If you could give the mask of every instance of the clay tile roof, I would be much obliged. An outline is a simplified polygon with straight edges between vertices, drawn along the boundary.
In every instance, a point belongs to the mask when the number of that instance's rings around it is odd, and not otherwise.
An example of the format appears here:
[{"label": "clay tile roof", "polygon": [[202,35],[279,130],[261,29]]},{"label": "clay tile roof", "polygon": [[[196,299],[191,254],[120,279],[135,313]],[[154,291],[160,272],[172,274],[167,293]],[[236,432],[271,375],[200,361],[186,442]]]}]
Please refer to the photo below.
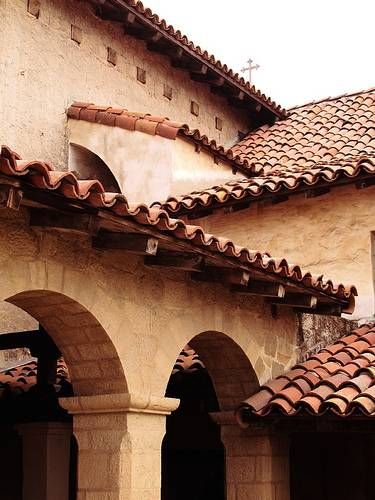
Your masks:
[{"label": "clay tile roof", "polygon": [[[346,417],[353,415],[363,415],[375,417],[375,355],[368,359],[364,358],[361,352],[366,346],[375,348],[375,324],[369,324],[353,331],[353,335],[345,337],[345,344],[350,337],[352,343],[346,344],[349,348],[353,346],[354,358],[340,356],[345,348],[340,340],[324,351],[334,352],[327,362],[323,360],[316,364],[317,356],[312,356],[306,361],[297,365],[289,372],[262,386],[259,391],[244,402],[238,411],[238,417],[244,425],[248,419],[262,417],[272,414],[283,414],[288,416],[308,414],[316,416],[326,414],[331,414]],[[310,387],[296,384],[294,378],[296,370],[304,370],[303,378],[308,378]],[[269,394],[268,398],[263,398],[264,390]],[[319,377],[311,377],[311,375],[319,372]],[[285,385],[285,379],[290,381]],[[270,387],[276,388],[270,392]]]},{"label": "clay tile roof", "polygon": [[[35,385],[37,381],[37,360],[32,358],[13,367],[0,370],[0,397],[3,392],[9,390],[13,392],[19,393],[28,391],[31,387]],[[57,363],[57,374],[55,387],[58,392],[63,384],[66,382],[70,382],[69,372],[63,358],[60,358]]]},{"label": "clay tile roof", "polygon": [[42,161],[26,161],[7,147],[3,145],[0,155],[0,174],[7,177],[7,185],[11,178],[17,181],[26,198],[37,189],[59,197],[59,205],[66,203],[67,207],[71,200],[88,210],[96,209],[109,212],[113,216],[133,222],[132,230],[142,232],[142,228],[150,230],[155,237],[168,235],[174,241],[189,244],[189,249],[199,253],[201,249],[214,258],[228,258],[237,269],[247,270],[251,273],[260,274],[277,281],[286,280],[296,293],[313,294],[327,303],[333,302],[342,306],[344,312],[352,313],[357,292],[354,286],[347,287],[342,284],[335,285],[331,280],[324,280],[321,276],[317,278],[295,265],[289,265],[286,259],[274,259],[267,253],[251,250],[237,245],[229,239],[205,233],[201,227],[190,225],[179,219],[173,219],[164,210],[144,205],[129,206],[126,198],[123,194],[106,192],[98,180],[79,180],[73,172],[65,171],[55,171],[51,165]]},{"label": "clay tile roof", "polygon": [[354,94],[344,95],[292,109],[288,118],[277,122],[273,125],[265,125],[249,133],[247,137],[232,147],[232,152],[243,160],[247,160],[252,174],[251,178],[234,180],[218,186],[176,197],[155,203],[172,214],[191,214],[202,209],[217,208],[221,206],[239,205],[252,200],[268,197],[280,199],[289,195],[303,191],[310,191],[353,182],[360,182],[364,179],[374,178],[375,172],[375,88]]},{"label": "clay tile roof", "polygon": [[203,190],[169,198],[163,202],[155,202],[151,205],[162,208],[172,215],[180,216],[206,210],[228,206],[240,205],[244,203],[266,198],[273,198],[285,196],[303,191],[308,191],[321,188],[359,181],[365,178],[371,177],[375,178],[375,149],[373,156],[361,155],[343,160],[337,160],[313,164],[308,168],[299,168],[297,162],[295,167],[284,171],[276,172],[249,178],[235,180]]},{"label": "clay tile roof", "polygon": [[[258,129],[249,133],[247,137],[234,146],[234,152],[254,163],[257,169],[266,172],[290,170],[283,165],[289,160],[291,166],[295,165],[300,169],[310,169],[309,161],[311,151],[316,157],[315,162],[323,163],[331,160],[342,161],[348,156],[368,155],[375,154],[375,88],[367,90],[352,94],[345,94],[334,98],[330,98],[291,109],[289,117],[270,126],[265,125]],[[266,146],[272,144],[272,150],[265,151]],[[363,126],[358,130],[360,122]],[[302,142],[302,138],[308,139]]]},{"label": "clay tile roof", "polygon": [[73,102],[67,111],[68,118],[78,120],[82,120],[95,123],[122,128],[131,131],[139,131],[150,135],[154,135],[173,140],[180,136],[199,145],[224,161],[231,164],[246,175],[250,175],[253,169],[247,160],[241,158],[230,149],[218,144],[215,140],[211,140],[197,129],[192,129],[186,124],[172,121],[167,117],[154,116],[150,114],[133,112],[123,108],[115,108],[108,106],[98,106],[91,103]]},{"label": "clay tile roof", "polygon": [[[189,61],[195,65],[199,63],[207,67],[207,77],[201,80],[212,85],[212,76],[223,79],[227,85],[241,91],[254,102],[263,106],[270,112],[271,117],[283,117],[287,116],[287,111],[249,83],[242,77],[205,50],[196,45],[178,30],[168,24],[166,20],[162,19],[149,8],[145,7],[139,0],[124,0],[120,2],[113,2],[106,0],[89,0],[100,7],[96,10],[98,15],[104,14],[104,18],[111,19],[125,23],[127,14],[130,14],[135,22],[127,29],[128,33],[152,43],[151,38],[155,33],[162,37],[159,45],[153,44],[154,50],[171,55],[172,61],[178,51],[182,51],[182,57],[187,60],[187,65],[181,64],[182,68],[189,69]],[[164,47],[170,47],[168,51],[163,50]]]}]

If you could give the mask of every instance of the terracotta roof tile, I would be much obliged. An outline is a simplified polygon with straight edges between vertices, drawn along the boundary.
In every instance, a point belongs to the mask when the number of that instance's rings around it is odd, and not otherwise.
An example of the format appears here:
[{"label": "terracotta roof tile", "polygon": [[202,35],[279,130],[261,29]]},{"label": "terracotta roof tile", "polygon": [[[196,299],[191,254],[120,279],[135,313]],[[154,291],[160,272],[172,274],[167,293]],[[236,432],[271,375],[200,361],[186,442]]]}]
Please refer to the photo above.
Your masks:
[{"label": "terracotta roof tile", "polygon": [[[162,232],[174,238],[188,242],[197,249],[202,247],[216,256],[220,255],[231,259],[240,267],[266,274],[270,277],[276,279],[286,278],[302,293],[313,293],[324,296],[325,300],[333,297],[340,300],[345,308],[345,312],[352,312],[354,305],[354,297],[357,293],[354,286],[346,287],[341,284],[335,285],[329,280],[325,281],[320,277],[316,278],[307,272],[303,272],[299,266],[291,265],[284,259],[273,259],[268,254],[251,250],[238,246],[231,240],[205,233],[201,227],[188,225],[183,221],[178,219],[172,219],[166,212],[155,207],[151,208],[145,205],[129,206],[125,196],[117,193],[107,193],[99,181],[95,180],[79,180],[73,172],[66,171],[62,172],[53,170],[52,166],[42,161],[24,161],[15,153],[5,146],[1,148],[0,159],[0,174],[15,178],[25,183],[24,188],[31,185],[39,189],[48,191],[79,202],[84,206],[110,211],[113,215],[130,219],[140,226],[148,226],[157,234]],[[296,370],[295,377],[304,370]]]},{"label": "terracotta roof tile", "polygon": [[171,121],[167,118],[144,113],[138,113],[119,108],[113,108],[109,106],[98,106],[89,103],[75,102],[67,109],[67,114],[69,118],[77,120],[82,120],[105,125],[118,127],[131,131],[137,131],[152,135],[156,135],[173,140],[178,136],[183,137],[195,143],[208,150],[214,155],[229,163],[247,175],[252,175],[252,167],[246,159],[241,159],[239,155],[233,153],[232,149],[228,149],[218,144],[215,140],[211,140],[197,129],[192,129],[186,124]]},{"label": "terracotta roof tile", "polygon": [[[316,356],[310,358],[307,362],[296,365],[300,371],[304,366],[305,375],[312,384],[311,390],[297,389],[294,381],[278,386],[277,380],[269,382],[256,393],[243,403],[238,412],[239,419],[244,424],[249,417],[260,417],[275,413],[281,413],[290,416],[307,413],[315,416],[329,413],[348,417],[353,414],[375,417],[375,356],[370,361],[362,356],[356,349],[352,349],[356,356],[353,361],[340,355],[343,353],[335,348],[343,345],[342,341],[338,340],[334,345],[325,350],[335,352],[331,359],[338,357],[339,362],[330,361],[326,363],[322,362],[319,369],[309,362],[312,360],[316,361]],[[372,348],[375,347],[375,324],[369,324],[353,331],[352,335],[344,337],[347,341],[350,337],[353,341],[348,346],[371,343]],[[264,405],[253,405],[253,397],[256,402],[259,394],[263,394],[266,386],[272,386],[276,388],[269,399]],[[292,380],[295,368],[279,378]],[[320,379],[309,376],[318,372],[324,378]]]},{"label": "terracotta roof tile", "polygon": [[237,154],[242,160],[247,160],[253,171],[258,173],[257,177],[236,180],[178,197],[172,197],[157,204],[171,213],[180,215],[207,208],[213,208],[271,196],[289,195],[304,190],[350,182],[354,182],[364,176],[375,176],[375,88],[360,93],[338,97],[292,109],[288,118],[269,126],[265,125],[254,131],[232,148],[233,154]]},{"label": "terracotta roof tile", "polygon": [[[5,390],[10,390],[18,393],[27,391],[37,383],[37,362],[34,358],[13,367],[2,370],[0,370],[0,395]],[[69,372],[63,359],[60,358],[57,363],[57,374],[55,387],[58,392],[64,382],[70,382]]]},{"label": "terracotta roof tile", "polygon": [[324,161],[317,163],[312,162],[307,168],[300,168],[297,159],[293,166],[289,166],[283,171],[276,171],[263,175],[235,180],[200,191],[191,192],[185,195],[172,196],[163,202],[155,202],[151,205],[162,208],[172,215],[180,215],[190,214],[198,211],[210,209],[263,199],[267,197],[287,196],[294,193],[316,189],[322,187],[328,187],[342,183],[349,183],[358,181],[364,177],[375,177],[375,148],[372,156],[360,154],[340,160]]}]

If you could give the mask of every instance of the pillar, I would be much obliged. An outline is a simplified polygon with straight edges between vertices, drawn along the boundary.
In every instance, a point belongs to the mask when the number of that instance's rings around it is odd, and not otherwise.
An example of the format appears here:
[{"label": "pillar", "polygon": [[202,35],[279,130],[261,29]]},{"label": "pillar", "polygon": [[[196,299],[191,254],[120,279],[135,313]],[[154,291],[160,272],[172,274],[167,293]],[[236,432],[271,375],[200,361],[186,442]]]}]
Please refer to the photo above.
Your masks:
[{"label": "pillar", "polygon": [[289,439],[287,435],[274,433],[266,427],[254,429],[250,427],[245,429],[241,428],[236,422],[233,411],[211,414],[213,419],[221,426],[221,437],[226,453],[226,470],[227,500],[290,500],[289,485]]},{"label": "pillar", "polygon": [[31,423],[18,425],[17,430],[22,438],[23,470],[23,500],[69,500],[69,474],[70,452],[70,444],[72,433],[71,424],[67,423],[53,422],[43,422],[41,423]]},{"label": "pillar", "polygon": [[179,401],[171,398],[147,398],[126,394],[108,394],[108,395],[67,398],[60,400],[60,404],[73,415],[73,431],[78,443],[78,493],[77,500],[159,500],[161,483],[161,446],[165,431],[166,416],[178,406]]}]

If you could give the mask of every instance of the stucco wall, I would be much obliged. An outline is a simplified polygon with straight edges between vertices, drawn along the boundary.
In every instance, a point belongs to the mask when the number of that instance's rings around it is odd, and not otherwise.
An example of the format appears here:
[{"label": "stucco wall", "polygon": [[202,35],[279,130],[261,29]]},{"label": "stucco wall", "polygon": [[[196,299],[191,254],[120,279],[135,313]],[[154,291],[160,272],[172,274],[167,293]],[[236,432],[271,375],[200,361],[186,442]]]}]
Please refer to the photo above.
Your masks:
[{"label": "stucco wall", "polygon": [[[69,142],[81,146],[94,153],[102,159],[114,175],[119,185],[121,192],[125,194],[130,203],[148,203],[165,200],[170,196],[184,194],[233,179],[232,169],[230,165],[216,164],[213,156],[204,151],[196,152],[194,144],[181,138],[172,140],[135,131],[129,131],[118,128],[76,120],[68,120]],[[97,166],[88,162],[88,167],[82,168],[82,163],[74,162],[74,156],[69,154],[69,169],[77,171],[81,174],[82,178],[94,178],[98,175]]]},{"label": "stucco wall", "polygon": [[[232,145],[236,138],[238,130],[247,130],[248,121],[247,114],[237,109],[231,109],[225,99],[211,93],[208,86],[191,80],[186,72],[172,67],[167,58],[147,51],[143,42],[124,34],[123,29],[118,23],[105,22],[94,16],[91,8],[86,2],[51,0],[43,0],[39,20],[27,13],[27,0],[1,0],[2,22],[5,28],[0,35],[0,68],[2,77],[0,85],[1,110],[2,114],[0,133],[2,142],[8,144],[25,156],[52,161],[61,167],[66,166],[67,155],[66,128],[66,107],[74,100],[124,107],[133,111],[148,112],[188,123],[225,145]],[[82,42],[80,46],[70,38],[72,23],[82,29]],[[118,63],[115,67],[107,62],[107,46],[117,50]],[[144,85],[136,80],[136,66],[146,69],[148,82]],[[173,88],[174,96],[171,101],[162,96],[164,82]],[[191,99],[200,104],[200,113],[198,118],[189,112]],[[215,129],[215,115],[223,119],[224,124],[222,132]]]},{"label": "stucco wall", "polygon": [[356,299],[356,311],[352,317],[357,318],[368,317],[374,315],[374,290],[372,265],[371,232],[375,230],[375,218],[373,203],[375,187],[359,190],[352,186],[333,189],[329,194],[317,198],[307,199],[302,195],[292,196],[288,201],[275,205],[255,203],[247,209],[226,215],[222,210],[213,215],[196,221],[209,232],[232,238],[239,244],[255,249],[270,251],[272,256],[286,257],[290,263],[300,264],[306,269],[317,275],[321,274],[337,283],[353,284],[357,286],[359,295]]},{"label": "stucco wall", "polygon": [[[2,210],[0,214],[0,260],[2,271],[1,300],[20,295],[10,301],[32,312],[49,333],[58,332],[54,339],[62,351],[70,369],[77,394],[97,390],[83,381],[90,379],[103,380],[100,390],[108,386],[112,392],[119,389],[108,384],[118,373],[114,356],[118,356],[124,371],[129,392],[137,394],[163,396],[175,360],[182,348],[195,336],[202,332],[222,332],[236,342],[249,359],[260,382],[285,371],[295,359],[297,324],[296,317],[288,310],[282,311],[278,319],[272,319],[269,309],[261,300],[232,294],[219,284],[193,283],[185,273],[162,272],[144,267],[142,258],[117,251],[94,251],[86,237],[69,236],[32,231],[25,222],[25,214]],[[36,295],[20,293],[32,290],[48,290],[59,294],[50,296],[46,292]],[[100,324],[114,345],[116,355],[101,333]],[[236,376],[236,370],[229,371],[225,382],[231,387],[231,379]],[[68,297],[70,301],[60,301],[60,296]],[[81,310],[87,308],[92,317]],[[224,351],[222,362],[226,360]]]}]

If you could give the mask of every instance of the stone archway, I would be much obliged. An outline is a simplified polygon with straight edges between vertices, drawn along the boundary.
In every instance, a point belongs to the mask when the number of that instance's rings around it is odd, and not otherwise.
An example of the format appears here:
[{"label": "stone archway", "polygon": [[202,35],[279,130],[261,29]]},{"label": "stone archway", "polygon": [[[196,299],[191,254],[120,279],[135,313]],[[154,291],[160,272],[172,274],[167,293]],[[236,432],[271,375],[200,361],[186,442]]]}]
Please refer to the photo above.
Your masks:
[{"label": "stone archway", "polygon": [[[173,500],[188,499],[192,496],[198,500],[224,500],[229,493],[225,484],[231,484],[233,461],[231,456],[232,446],[226,449],[225,428],[221,426],[223,419],[222,415],[231,415],[230,423],[237,430],[234,421],[233,412],[246,395],[257,390],[259,384],[254,370],[246,354],[234,340],[224,333],[213,331],[207,331],[199,334],[193,338],[181,353],[172,372],[165,395],[180,399],[180,407],[167,418],[166,434],[163,441],[162,452],[162,500]],[[184,488],[184,478],[189,478],[188,483]]]},{"label": "stone archway", "polygon": [[39,323],[52,338],[62,353],[68,367],[75,396],[91,396],[97,394],[122,393],[127,391],[127,385],[123,368],[115,348],[110,338],[93,314],[76,301],[61,293],[45,290],[33,290],[19,293],[8,298],[6,300],[22,309],[36,319]]},{"label": "stone archway", "polygon": [[[59,399],[63,406],[68,409],[84,399],[87,407],[83,412],[73,412],[73,422],[66,417],[60,422],[39,420],[34,417],[17,427],[23,441],[23,499],[27,500],[35,495],[42,500],[53,498],[57,500],[68,500],[80,498],[79,494],[91,493],[93,488],[97,488],[100,480],[110,492],[119,495],[120,484],[122,447],[127,432],[126,422],[117,429],[113,422],[105,422],[104,427],[95,407],[102,406],[102,412],[106,412],[106,398],[127,400],[127,384],[123,368],[115,347],[107,333],[93,314],[75,300],[61,293],[45,290],[31,290],[18,293],[5,300],[26,312],[35,319],[53,341],[63,356],[69,371],[69,375],[75,397]],[[93,471],[99,472],[95,485],[89,478],[93,477]],[[34,388],[40,392],[44,386],[38,385]],[[78,484],[76,485],[76,474],[74,469],[78,469]],[[120,424],[120,419],[127,421],[124,414],[118,418]],[[113,479],[117,483],[112,487]],[[115,461],[116,453],[119,458]]]}]

